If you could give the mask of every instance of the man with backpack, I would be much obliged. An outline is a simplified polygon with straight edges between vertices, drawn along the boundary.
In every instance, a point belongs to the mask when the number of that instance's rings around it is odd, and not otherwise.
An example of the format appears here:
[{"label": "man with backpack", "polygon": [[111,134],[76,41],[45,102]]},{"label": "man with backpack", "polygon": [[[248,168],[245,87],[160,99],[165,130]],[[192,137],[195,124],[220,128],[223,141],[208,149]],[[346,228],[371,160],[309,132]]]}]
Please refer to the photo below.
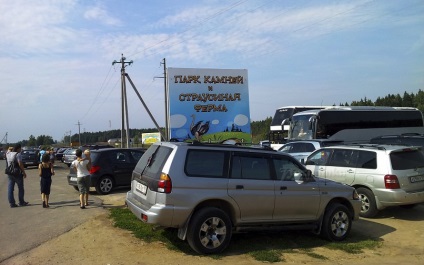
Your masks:
[{"label": "man with backpack", "polygon": [[7,153],[6,157],[8,165],[15,162],[15,167],[19,167],[20,171],[18,175],[8,175],[8,197],[9,203],[11,208],[17,207],[17,205],[14,196],[14,188],[16,183],[18,187],[19,206],[25,206],[30,204],[24,200],[24,178],[26,178],[26,172],[25,172],[20,153],[22,148],[20,144],[16,144],[11,152]]}]

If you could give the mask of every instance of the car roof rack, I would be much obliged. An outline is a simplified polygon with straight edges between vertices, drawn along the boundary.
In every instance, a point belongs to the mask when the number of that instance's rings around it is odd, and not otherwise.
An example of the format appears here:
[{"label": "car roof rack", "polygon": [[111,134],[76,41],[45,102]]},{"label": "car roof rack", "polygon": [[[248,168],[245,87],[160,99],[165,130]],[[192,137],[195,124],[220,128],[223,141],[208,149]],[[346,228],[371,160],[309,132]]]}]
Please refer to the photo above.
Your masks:
[{"label": "car roof rack", "polygon": [[193,142],[186,142],[186,144],[198,146],[220,147],[226,147],[237,148],[245,150],[254,149],[260,149],[264,150],[277,152],[277,151],[268,146],[249,146],[237,144],[233,144],[217,143],[202,142],[195,140],[191,141]]},{"label": "car roof rack", "polygon": [[347,144],[346,146],[354,146],[362,148],[372,148],[380,150],[386,150],[386,148],[380,144],[376,144],[362,143],[355,143],[351,144]]}]

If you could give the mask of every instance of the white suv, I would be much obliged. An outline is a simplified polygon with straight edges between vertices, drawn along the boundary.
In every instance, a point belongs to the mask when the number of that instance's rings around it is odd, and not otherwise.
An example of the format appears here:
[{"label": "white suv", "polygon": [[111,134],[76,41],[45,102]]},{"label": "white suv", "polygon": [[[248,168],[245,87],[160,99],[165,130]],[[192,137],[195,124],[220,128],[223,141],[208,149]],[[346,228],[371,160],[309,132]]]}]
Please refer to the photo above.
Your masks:
[{"label": "white suv", "polygon": [[322,148],[311,154],[306,160],[305,165],[315,176],[336,181],[350,185],[356,189],[362,201],[362,206],[360,215],[363,217],[374,217],[378,211],[390,206],[401,206],[406,208],[410,208],[420,203],[424,203],[424,157],[420,147],[414,147],[387,145],[379,145],[363,144],[361,145],[335,146]]},{"label": "white suv", "polygon": [[355,189],[346,185],[313,177],[310,172],[299,162],[289,155],[277,151],[231,145],[225,145],[173,142],[154,143],[144,154],[133,171],[131,189],[127,194],[126,203],[129,209],[142,221],[164,227],[178,228],[178,238],[186,240],[196,252],[206,254],[221,252],[228,246],[232,233],[252,230],[289,229],[308,229],[330,240],[338,241],[347,238],[353,221],[358,219],[361,203]]}]

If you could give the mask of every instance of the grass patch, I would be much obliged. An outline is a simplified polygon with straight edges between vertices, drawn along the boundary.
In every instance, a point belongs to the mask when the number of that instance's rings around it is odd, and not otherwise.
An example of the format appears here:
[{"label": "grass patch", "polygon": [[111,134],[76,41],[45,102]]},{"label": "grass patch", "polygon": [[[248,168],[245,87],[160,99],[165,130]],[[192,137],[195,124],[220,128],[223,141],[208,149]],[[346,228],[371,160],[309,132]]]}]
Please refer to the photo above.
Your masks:
[{"label": "grass patch", "polygon": [[[229,247],[223,253],[207,256],[212,259],[221,259],[229,254],[232,255],[242,254],[249,255],[256,260],[271,263],[284,261],[284,254],[294,253],[295,252],[302,253],[318,260],[324,260],[328,258],[313,251],[314,248],[321,247],[335,250],[339,250],[351,254],[355,254],[362,253],[364,249],[374,249],[382,246],[382,241],[367,238],[352,233],[347,240],[340,242],[330,242],[322,239],[318,236],[306,231],[285,231],[283,232],[253,232],[249,233],[233,234]],[[118,208],[110,209],[110,217],[114,222],[114,226],[123,229],[131,231],[135,237],[139,238],[146,242],[162,242],[168,249],[182,252],[189,255],[198,256],[198,254],[192,250],[187,242],[183,241],[178,238],[176,229],[164,229],[139,221],[128,209]]]},{"label": "grass patch", "polygon": [[285,260],[282,257],[282,252],[279,250],[272,249],[270,250],[261,250],[253,251],[249,252],[249,255],[253,257],[256,260],[260,261],[273,263],[274,262],[280,262]]}]

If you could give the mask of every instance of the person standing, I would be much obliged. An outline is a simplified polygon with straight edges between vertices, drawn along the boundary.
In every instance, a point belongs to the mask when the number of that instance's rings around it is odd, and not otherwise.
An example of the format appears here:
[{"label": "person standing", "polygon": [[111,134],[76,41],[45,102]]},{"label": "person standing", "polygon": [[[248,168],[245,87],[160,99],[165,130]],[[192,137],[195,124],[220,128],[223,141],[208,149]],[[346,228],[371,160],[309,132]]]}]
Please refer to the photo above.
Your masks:
[{"label": "person standing", "polygon": [[24,179],[27,176],[22,161],[20,153],[22,149],[20,144],[16,144],[11,152],[7,153],[6,157],[8,165],[14,163],[19,166],[20,170],[20,174],[18,176],[10,175],[8,173],[8,200],[11,208],[17,207],[17,205],[14,196],[14,188],[16,183],[18,187],[19,206],[27,206],[29,203],[24,200]]},{"label": "person standing", "polygon": [[53,167],[55,159],[55,154],[53,146],[49,151],[49,159],[52,166]]},{"label": "person standing", "polygon": [[53,166],[50,162],[50,157],[48,153],[44,154],[42,158],[42,162],[39,166],[40,185],[42,202],[43,208],[48,208],[49,206],[49,197],[52,180],[51,176],[55,174],[54,171]]},{"label": "person standing", "polygon": [[43,156],[46,152],[46,148],[43,146],[41,149],[41,150],[38,154],[40,158],[38,162],[41,164],[42,160],[43,160]]},{"label": "person standing", "polygon": [[88,206],[88,199],[90,184],[90,175],[89,171],[91,168],[91,159],[89,153],[85,153],[85,158],[82,158],[82,150],[78,149],[77,148],[76,153],[77,159],[73,161],[71,165],[77,173],[77,181],[78,187],[80,194],[80,208],[85,210],[85,206]]}]

